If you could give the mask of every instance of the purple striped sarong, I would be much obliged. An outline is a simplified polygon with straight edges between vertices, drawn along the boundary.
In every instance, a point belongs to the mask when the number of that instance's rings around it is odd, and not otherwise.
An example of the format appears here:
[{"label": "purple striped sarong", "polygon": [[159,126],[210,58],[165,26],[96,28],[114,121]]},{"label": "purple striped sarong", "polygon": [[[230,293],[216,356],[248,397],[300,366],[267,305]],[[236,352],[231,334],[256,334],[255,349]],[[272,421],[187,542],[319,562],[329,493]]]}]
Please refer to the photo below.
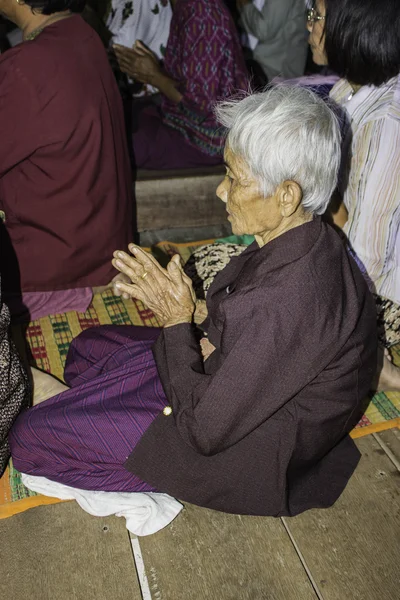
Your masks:
[{"label": "purple striped sarong", "polygon": [[9,439],[15,467],[22,472],[47,478],[79,489],[113,491],[155,491],[152,487],[124,469],[123,465],[145,431],[167,403],[158,374],[151,348],[159,333],[160,329],[129,326],[104,326],[86,330],[72,342],[68,355],[65,371],[65,380],[70,389],[26,411],[19,416],[11,431]]}]

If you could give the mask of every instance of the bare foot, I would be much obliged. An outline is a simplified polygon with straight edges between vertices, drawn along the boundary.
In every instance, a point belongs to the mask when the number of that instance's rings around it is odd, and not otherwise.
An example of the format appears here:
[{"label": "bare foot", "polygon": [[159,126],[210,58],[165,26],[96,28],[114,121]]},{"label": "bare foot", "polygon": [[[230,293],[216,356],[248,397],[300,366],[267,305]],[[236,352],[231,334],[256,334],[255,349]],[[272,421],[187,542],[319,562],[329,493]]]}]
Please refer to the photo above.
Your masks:
[{"label": "bare foot", "polygon": [[33,404],[34,406],[70,388],[51,375],[45,372],[39,370],[32,366],[31,370],[33,382]]},{"label": "bare foot", "polygon": [[387,391],[400,391],[400,368],[394,365],[388,357],[385,351],[383,356],[383,360],[381,362],[382,367],[378,375],[377,390],[378,392]]}]

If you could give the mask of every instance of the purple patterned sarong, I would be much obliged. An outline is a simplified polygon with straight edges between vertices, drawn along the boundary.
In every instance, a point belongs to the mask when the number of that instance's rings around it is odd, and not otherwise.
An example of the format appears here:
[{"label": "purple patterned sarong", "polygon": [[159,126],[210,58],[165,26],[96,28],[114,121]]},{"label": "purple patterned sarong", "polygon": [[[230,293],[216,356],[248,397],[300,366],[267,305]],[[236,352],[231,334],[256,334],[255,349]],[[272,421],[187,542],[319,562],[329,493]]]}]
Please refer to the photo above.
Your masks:
[{"label": "purple patterned sarong", "polygon": [[22,413],[13,427],[9,438],[14,465],[21,472],[47,478],[79,489],[113,491],[155,491],[152,487],[124,469],[123,465],[145,431],[167,403],[158,374],[151,348],[161,330],[153,328],[128,326],[103,326],[86,330],[72,342],[68,355],[65,371],[65,380],[70,389]]}]

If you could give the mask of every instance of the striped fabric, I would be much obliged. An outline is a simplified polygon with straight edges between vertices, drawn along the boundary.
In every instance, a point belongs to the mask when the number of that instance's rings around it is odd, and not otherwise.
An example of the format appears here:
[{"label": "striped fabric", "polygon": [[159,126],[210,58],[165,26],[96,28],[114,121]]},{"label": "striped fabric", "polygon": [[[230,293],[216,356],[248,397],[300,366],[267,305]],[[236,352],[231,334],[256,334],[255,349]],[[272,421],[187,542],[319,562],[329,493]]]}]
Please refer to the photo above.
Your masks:
[{"label": "striped fabric", "polygon": [[352,88],[346,80],[340,80],[333,88],[330,95],[334,100],[345,108],[350,118],[350,125],[344,139],[344,150],[348,158],[341,181],[344,202],[349,214],[349,218],[344,229],[355,252],[373,285],[373,292],[400,305],[400,75],[379,87],[365,86],[352,96]]},{"label": "striped fabric", "polygon": [[70,389],[20,414],[10,434],[9,439],[14,465],[19,471],[33,475],[40,475],[73,487],[84,489],[110,491],[155,491],[152,487],[124,469],[123,464],[153,420],[167,404],[152,354],[151,348],[160,331],[156,328],[125,326],[105,326],[86,330],[72,342],[67,360],[64,377]]}]

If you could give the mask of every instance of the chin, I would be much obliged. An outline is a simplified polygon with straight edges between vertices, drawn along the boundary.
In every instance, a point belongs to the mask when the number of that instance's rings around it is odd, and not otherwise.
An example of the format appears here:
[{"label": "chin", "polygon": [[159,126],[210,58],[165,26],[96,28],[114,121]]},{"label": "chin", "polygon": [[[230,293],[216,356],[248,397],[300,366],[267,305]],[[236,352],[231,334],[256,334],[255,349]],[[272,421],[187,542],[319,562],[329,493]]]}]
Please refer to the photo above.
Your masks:
[{"label": "chin", "polygon": [[324,54],[318,51],[312,51],[312,57],[314,64],[318,65],[319,66],[324,66],[328,65],[327,60]]}]

